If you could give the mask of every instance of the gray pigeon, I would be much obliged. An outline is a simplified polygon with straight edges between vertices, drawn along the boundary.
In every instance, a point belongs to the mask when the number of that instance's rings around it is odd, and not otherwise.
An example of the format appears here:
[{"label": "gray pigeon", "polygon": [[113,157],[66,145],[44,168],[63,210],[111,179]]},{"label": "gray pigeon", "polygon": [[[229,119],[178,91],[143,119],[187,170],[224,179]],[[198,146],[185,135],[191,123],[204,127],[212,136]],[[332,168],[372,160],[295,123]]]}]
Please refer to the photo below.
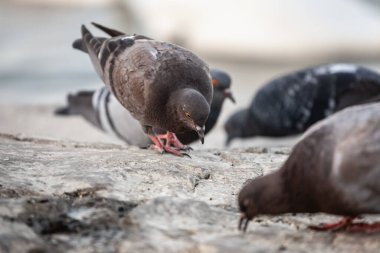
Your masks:
[{"label": "gray pigeon", "polygon": [[[55,114],[60,116],[79,115],[83,117],[93,125],[102,130],[108,134],[121,140],[128,144],[142,147],[146,147],[152,143],[143,131],[140,124],[117,100],[104,86],[95,91],[81,91],[74,94],[69,94],[67,97],[68,106],[56,109]],[[214,90],[210,113],[205,125],[205,135],[213,128],[219,116],[224,100],[229,97],[234,103],[234,99],[230,90],[231,80],[229,76],[226,72],[216,69],[212,69],[211,72],[213,86]],[[198,135],[194,132],[176,134],[180,142],[187,145],[198,139]]]},{"label": "gray pigeon", "polygon": [[[153,148],[162,152],[166,152],[181,156],[185,154],[180,150],[187,150],[186,146],[179,142],[175,134],[190,131],[196,131],[202,142],[204,141],[204,126],[209,114],[213,91],[209,69],[206,63],[193,53],[179,46],[165,42],[157,41],[141,35],[128,36],[123,34],[109,38],[101,38],[95,37],[82,25],[82,39],[74,42],[73,46],[77,48],[79,44],[88,53],[96,71],[108,88],[116,98],[132,115],[143,126],[143,130],[154,144]],[[156,135],[154,128],[167,130],[165,145]]]},{"label": "gray pigeon", "polygon": [[301,70],[277,78],[264,85],[256,94],[248,108],[235,113],[229,118],[225,124],[225,129],[227,133],[227,146],[234,138],[247,138],[256,136],[279,137],[293,135],[302,133],[316,122],[346,107],[380,100],[380,75],[372,70],[352,64],[327,64]]},{"label": "gray pigeon", "polygon": [[279,170],[271,174],[253,179],[243,187],[238,196],[239,205],[242,216],[239,226],[240,229],[246,230],[249,221],[256,216],[261,214],[276,215],[287,213],[314,213],[321,212],[346,216],[343,220],[337,223],[318,225],[310,228],[321,230],[338,230],[342,229],[362,231],[380,231],[380,223],[369,224],[354,222],[354,218],[364,214],[380,214],[380,103],[372,103],[370,104],[350,107],[316,124],[307,131],[301,141],[295,146],[286,162]]},{"label": "gray pigeon", "polygon": [[102,130],[109,135],[122,141],[128,144],[141,147],[145,147],[151,144],[150,140],[143,130],[139,122],[132,116],[128,110],[124,108],[105,86],[104,86],[94,91],[81,91],[74,94],[68,94],[67,99],[68,105],[62,108],[58,108],[55,112],[56,115],[63,116],[80,115],[94,126]]}]

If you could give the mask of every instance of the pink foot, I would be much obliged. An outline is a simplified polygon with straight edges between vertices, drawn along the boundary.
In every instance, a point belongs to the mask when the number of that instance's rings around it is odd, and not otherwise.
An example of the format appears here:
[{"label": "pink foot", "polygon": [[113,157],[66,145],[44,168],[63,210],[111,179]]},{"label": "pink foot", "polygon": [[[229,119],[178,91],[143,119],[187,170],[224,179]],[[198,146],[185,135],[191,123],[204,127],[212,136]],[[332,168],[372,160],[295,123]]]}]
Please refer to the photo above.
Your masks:
[{"label": "pink foot", "polygon": [[309,228],[314,230],[321,231],[336,231],[340,230],[345,229],[351,225],[354,218],[350,217],[344,217],[343,219],[335,223],[327,223],[314,226],[309,226]]},{"label": "pink foot", "polygon": [[363,223],[352,223],[347,229],[347,231],[354,232],[364,232],[371,233],[380,232],[380,222],[376,222],[371,224]]},{"label": "pink foot", "polygon": [[191,157],[186,153],[181,152],[169,146],[168,144],[164,145],[162,143],[160,139],[156,136],[154,136],[148,135],[154,144],[151,145],[151,149],[152,148],[160,152],[160,153],[164,153],[164,152],[173,154],[174,155],[182,157],[185,156]]},{"label": "pink foot", "polygon": [[180,150],[192,150],[192,148],[188,146],[181,143],[178,139],[174,133],[168,131],[166,134],[158,135],[157,137],[161,140],[165,140],[165,146],[168,147],[173,147]]}]

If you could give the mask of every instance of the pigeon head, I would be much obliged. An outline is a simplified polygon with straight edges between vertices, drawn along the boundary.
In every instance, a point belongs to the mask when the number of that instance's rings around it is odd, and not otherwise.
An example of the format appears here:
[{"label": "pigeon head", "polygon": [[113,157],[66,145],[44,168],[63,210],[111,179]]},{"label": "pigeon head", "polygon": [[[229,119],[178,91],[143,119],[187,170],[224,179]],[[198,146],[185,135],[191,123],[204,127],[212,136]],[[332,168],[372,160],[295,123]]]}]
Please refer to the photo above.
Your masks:
[{"label": "pigeon head", "polygon": [[229,75],[225,72],[217,69],[213,69],[209,72],[211,73],[213,89],[214,90],[213,99],[213,105],[215,104],[219,106],[223,103],[225,98],[226,98],[230,99],[235,104],[235,100],[230,89],[231,83],[231,79]]},{"label": "pigeon head", "polygon": [[282,180],[279,173],[272,173],[272,174],[250,180],[244,185],[238,196],[238,201],[239,207],[241,214],[241,218],[239,224],[239,230],[246,230],[249,222],[258,215],[263,214],[272,215],[285,213],[289,212],[289,203],[284,191]]},{"label": "pigeon head", "polygon": [[225,145],[228,146],[231,142],[232,140],[236,138],[240,138],[245,136],[246,119],[247,118],[248,110],[244,109],[237,112],[232,115],[226,122],[224,126],[224,128],[227,134],[227,139]]},{"label": "pigeon head", "polygon": [[185,88],[172,94],[174,98],[172,102],[175,109],[176,118],[178,119],[178,128],[185,132],[190,131],[196,131],[203,145],[204,142],[205,124],[207,119],[210,111],[210,106],[209,104],[203,95],[194,89]]}]

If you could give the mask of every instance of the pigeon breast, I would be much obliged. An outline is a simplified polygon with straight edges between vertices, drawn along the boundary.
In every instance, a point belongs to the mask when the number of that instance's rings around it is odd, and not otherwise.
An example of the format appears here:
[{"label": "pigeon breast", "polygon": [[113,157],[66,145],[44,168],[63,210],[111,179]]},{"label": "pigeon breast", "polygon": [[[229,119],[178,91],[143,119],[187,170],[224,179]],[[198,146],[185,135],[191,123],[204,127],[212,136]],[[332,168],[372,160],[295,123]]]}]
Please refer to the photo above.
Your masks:
[{"label": "pigeon breast", "polygon": [[[171,93],[179,89],[183,89],[189,87],[196,90],[202,94],[210,105],[212,97],[212,89],[211,85],[204,85],[212,83],[208,67],[206,63],[189,51],[173,44],[150,40],[145,39],[141,39],[130,42],[124,42],[130,40],[127,36],[125,40],[118,38],[112,39],[107,43],[112,45],[113,40],[118,40],[116,48],[111,49],[111,53],[105,63],[104,70],[104,80],[109,88],[123,106],[129,110],[134,117],[144,125],[151,125],[154,121],[164,128],[169,117],[165,117],[166,113],[166,103]],[[106,44],[105,47],[110,46]]]}]

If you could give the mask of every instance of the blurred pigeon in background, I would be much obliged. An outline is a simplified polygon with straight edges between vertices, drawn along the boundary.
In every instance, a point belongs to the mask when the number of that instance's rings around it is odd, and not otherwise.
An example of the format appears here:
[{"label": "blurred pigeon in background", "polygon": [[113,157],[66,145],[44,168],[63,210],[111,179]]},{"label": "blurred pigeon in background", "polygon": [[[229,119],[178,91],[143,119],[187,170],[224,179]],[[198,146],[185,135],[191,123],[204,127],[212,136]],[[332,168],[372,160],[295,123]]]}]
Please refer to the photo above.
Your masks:
[{"label": "blurred pigeon in background", "polygon": [[371,224],[353,222],[354,218],[362,214],[380,214],[380,103],[370,103],[372,104],[350,107],[316,124],[307,131],[302,139],[294,148],[282,168],[271,174],[253,179],[244,186],[237,197],[242,216],[238,227],[245,231],[250,220],[259,214],[277,215],[287,213],[314,213],[321,212],[346,216],[342,221],[335,223],[317,225],[310,228],[321,230],[337,230],[344,229],[369,232],[380,231],[380,222]]},{"label": "blurred pigeon in background", "polygon": [[271,81],[262,87],[256,94],[253,100],[248,108],[235,113],[229,118],[225,124],[225,130],[227,133],[227,145],[235,138],[246,138],[256,136],[279,137],[293,135],[302,133],[310,126],[316,122],[346,107],[380,100],[380,75],[372,70],[360,66],[349,64],[327,64],[294,72],[290,74],[282,76]]},{"label": "blurred pigeon in background", "polygon": [[[207,64],[193,53],[181,47],[169,43],[157,41],[141,35],[128,36],[123,34],[117,35],[117,31],[108,28],[111,32],[116,32],[113,37],[107,39],[92,36],[85,26],[82,26],[82,39],[73,43],[74,48],[79,48],[88,53],[96,71],[108,88],[117,99],[133,116],[142,125],[145,132],[153,143],[152,148],[162,152],[166,152],[181,156],[186,154],[187,147],[178,140],[175,133],[196,131],[203,144],[205,124],[209,114],[212,97],[212,87],[210,71]],[[158,137],[154,131],[154,128],[164,129],[167,133]],[[94,24],[101,29],[105,27]],[[164,145],[162,138],[166,141]]]},{"label": "blurred pigeon in background", "polygon": [[[80,115],[93,125],[111,135],[131,145],[142,147],[148,146],[151,142],[144,132],[138,121],[130,114],[128,110],[123,107],[106,87],[102,87],[95,91],[80,91],[75,94],[69,94],[67,97],[67,106],[57,109],[55,113],[62,116],[73,115]],[[226,72],[216,69],[212,69],[211,72],[213,89],[214,89],[210,113],[205,125],[205,135],[213,128],[216,123],[222,108],[225,98],[228,98],[235,102],[230,89],[231,83],[231,78]],[[189,144],[195,141],[199,138],[197,134],[192,132],[177,134],[178,139],[184,144]]]}]

